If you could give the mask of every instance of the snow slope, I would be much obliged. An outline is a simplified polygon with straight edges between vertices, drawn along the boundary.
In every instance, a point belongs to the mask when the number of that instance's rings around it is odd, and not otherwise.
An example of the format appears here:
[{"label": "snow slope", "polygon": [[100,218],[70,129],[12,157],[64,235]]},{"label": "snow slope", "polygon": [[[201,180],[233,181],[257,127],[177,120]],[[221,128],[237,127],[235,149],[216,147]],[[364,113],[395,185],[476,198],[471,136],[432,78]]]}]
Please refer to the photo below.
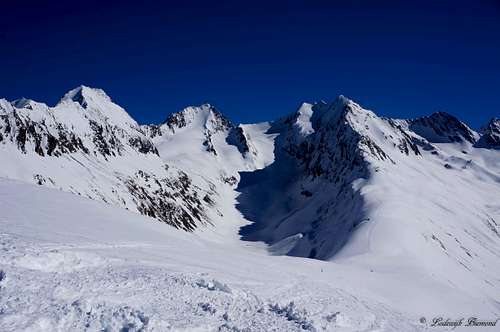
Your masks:
[{"label": "snow slope", "polygon": [[235,244],[219,244],[208,242],[196,234],[179,231],[122,209],[62,192],[8,180],[0,180],[1,241],[0,324],[2,331],[128,330],[193,331],[411,331],[426,330],[426,325],[419,322],[419,318],[438,314],[452,317],[474,314],[480,317],[498,316],[499,305],[468,293],[448,283],[443,283],[423,272],[402,264],[393,269],[379,268],[375,261],[369,267],[283,256],[269,256],[262,249]]}]

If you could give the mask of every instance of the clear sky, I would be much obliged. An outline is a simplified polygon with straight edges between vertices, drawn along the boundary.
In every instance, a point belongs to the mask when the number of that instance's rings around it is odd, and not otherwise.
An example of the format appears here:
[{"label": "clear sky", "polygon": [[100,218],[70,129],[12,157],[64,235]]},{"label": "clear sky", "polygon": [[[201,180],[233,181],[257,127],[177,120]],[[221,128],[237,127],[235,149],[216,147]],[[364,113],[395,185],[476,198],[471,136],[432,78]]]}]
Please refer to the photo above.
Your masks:
[{"label": "clear sky", "polygon": [[196,1],[184,0],[159,2],[137,1],[45,1],[3,1],[0,5],[0,96],[12,100],[23,96],[53,105],[67,91],[81,84],[103,89],[141,123],[157,123],[186,106],[210,102],[235,122],[254,122],[273,119],[294,111],[302,101],[332,100],[341,93],[383,116],[407,118],[443,111],[452,113],[476,129],[494,116],[500,116],[500,0],[372,1]]}]

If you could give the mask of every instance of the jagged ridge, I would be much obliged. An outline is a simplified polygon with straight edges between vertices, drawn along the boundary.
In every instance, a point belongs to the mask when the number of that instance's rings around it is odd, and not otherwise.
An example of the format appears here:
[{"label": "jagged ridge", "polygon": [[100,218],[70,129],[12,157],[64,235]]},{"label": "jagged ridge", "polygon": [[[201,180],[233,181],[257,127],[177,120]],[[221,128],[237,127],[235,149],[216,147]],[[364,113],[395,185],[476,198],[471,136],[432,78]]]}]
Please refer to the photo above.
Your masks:
[{"label": "jagged ridge", "polygon": [[[184,184],[193,182],[185,171],[173,176],[174,185],[168,185],[168,180],[136,160],[134,156],[144,155],[155,160],[153,164],[164,165],[159,156],[157,144],[190,128],[200,131],[202,148],[223,163],[227,158],[220,151],[227,151],[226,145],[235,147],[243,160],[255,158],[260,152],[243,126],[234,125],[214,107],[208,104],[197,107],[189,107],[179,112],[171,114],[163,124],[140,126],[102,90],[82,86],[67,92],[55,108],[24,98],[10,103],[5,100],[0,101],[0,143],[11,142],[23,154],[34,152],[41,157],[68,157],[92,170],[95,165],[87,167],[88,159],[115,174],[109,178],[119,178],[120,187],[126,190],[138,211],[186,230],[194,230],[198,224],[211,224],[208,211],[213,207],[214,184],[207,184],[205,189],[188,189]],[[351,187],[356,180],[369,178],[384,163],[397,164],[400,156],[423,158],[424,151],[438,152],[435,144],[444,142],[473,144],[477,147],[497,148],[499,139],[498,120],[492,120],[480,137],[466,125],[451,115],[441,112],[435,113],[428,117],[410,120],[397,120],[380,118],[342,95],[332,103],[303,104],[296,112],[273,123],[268,133],[278,136],[275,146],[275,169],[284,160],[293,159],[296,166],[293,182],[299,185],[303,197],[313,197],[314,190],[304,185],[306,179],[313,183],[327,181],[336,198],[323,203],[320,209],[329,210],[352,199],[351,216],[363,204],[362,200],[352,200],[358,194]],[[341,220],[344,234],[360,223],[360,216],[347,220],[327,213],[311,224],[316,231],[308,230],[302,241],[309,241],[314,256],[324,256],[333,251],[319,249],[322,244],[314,243],[314,234],[321,231],[332,219]],[[116,198],[117,193],[104,193],[94,181],[86,191],[70,185],[67,190],[127,207],[130,203],[122,197]],[[52,175],[37,171],[30,176],[33,182],[64,188],[65,186]],[[237,184],[237,174],[221,170],[222,183]],[[114,165],[116,159],[133,160],[132,173]],[[151,190],[152,182],[159,188]],[[176,201],[165,203],[169,199]]]},{"label": "jagged ridge", "polygon": [[[4,147],[15,146],[21,154],[26,155],[22,162],[29,173],[20,175],[25,179],[43,185],[70,191],[76,194],[133,209],[179,228],[191,231],[200,225],[210,223],[206,211],[213,203],[211,193],[192,186],[190,177],[183,172],[176,173],[163,170],[156,146],[145,134],[143,130],[122,108],[117,105],[101,90],[81,86],[66,93],[59,103],[52,108],[25,98],[10,103],[5,100],[0,101],[0,142]],[[15,157],[4,165],[4,176],[16,176]],[[46,165],[59,165],[64,168],[59,172]],[[63,158],[60,162],[56,163],[48,158]],[[45,159],[32,159],[32,153]],[[148,157],[142,162],[142,155]],[[158,187],[153,191],[152,184]]]}]

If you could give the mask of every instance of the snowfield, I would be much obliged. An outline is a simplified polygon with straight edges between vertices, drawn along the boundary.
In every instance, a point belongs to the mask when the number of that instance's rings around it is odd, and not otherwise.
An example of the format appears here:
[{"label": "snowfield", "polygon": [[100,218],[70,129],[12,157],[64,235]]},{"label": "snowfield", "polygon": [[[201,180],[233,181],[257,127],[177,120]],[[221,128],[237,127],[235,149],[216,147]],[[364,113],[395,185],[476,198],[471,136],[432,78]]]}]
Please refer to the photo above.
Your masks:
[{"label": "snowfield", "polygon": [[473,314],[484,319],[498,316],[499,304],[449,283],[444,283],[404,262],[395,262],[392,269],[375,261],[362,265],[283,256],[271,256],[261,248],[244,243],[225,244],[204,240],[203,236],[182,232],[145,217],[89,199],[83,199],[67,193],[7,180],[0,180],[1,241],[0,324],[2,331],[60,331],[77,330],[100,331],[404,331],[424,331],[428,326],[419,322],[420,317],[467,317]]},{"label": "snowfield", "polygon": [[[199,236],[183,232],[129,212],[87,199],[81,199],[70,194],[3,180],[0,182],[1,240],[0,325],[3,331],[63,331],[74,330],[137,331],[141,330],[162,331],[240,331],[399,330],[419,330],[418,315],[405,313],[383,302],[376,291],[372,294],[356,291],[361,285],[378,280],[388,287],[398,287],[390,279],[398,280],[402,291],[406,282],[396,275],[346,268],[322,261],[288,257],[269,256],[262,250],[252,246],[222,245],[202,240]],[[395,290],[395,296],[401,299],[404,295]],[[442,304],[436,301],[438,309]]]},{"label": "snowfield", "polygon": [[[470,317],[493,322],[500,319],[500,119],[493,119],[479,134],[448,113],[439,112],[423,118],[404,120],[382,118],[341,95],[331,103],[302,104],[296,112],[275,121],[256,124],[234,125],[211,105],[193,106],[171,115],[160,125],[139,125],[101,90],[81,86],[67,93],[54,108],[26,99],[10,102],[0,98],[0,331],[422,331],[456,330],[498,331],[500,326],[464,327]],[[449,324],[463,318],[462,326],[433,326],[434,318]]]}]

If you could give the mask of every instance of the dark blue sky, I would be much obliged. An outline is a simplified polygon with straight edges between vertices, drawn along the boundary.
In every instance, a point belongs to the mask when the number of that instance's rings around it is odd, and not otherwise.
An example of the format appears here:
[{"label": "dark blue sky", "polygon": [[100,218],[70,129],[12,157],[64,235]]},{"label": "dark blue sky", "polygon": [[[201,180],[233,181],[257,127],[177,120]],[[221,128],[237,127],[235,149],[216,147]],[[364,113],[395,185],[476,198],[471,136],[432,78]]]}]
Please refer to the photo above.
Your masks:
[{"label": "dark blue sky", "polygon": [[235,122],[253,122],[272,119],[291,112],[303,101],[332,100],[339,94],[344,94],[381,115],[397,117],[414,117],[440,110],[452,113],[476,128],[492,117],[500,115],[500,2],[494,0],[456,1],[270,1],[168,1],[161,4],[139,1],[101,2],[93,1],[50,1],[28,2],[20,0],[0,3],[0,96],[12,100],[23,96],[53,104],[68,90],[81,84],[102,88],[141,123],[160,122],[170,113],[189,105],[211,102]]}]

